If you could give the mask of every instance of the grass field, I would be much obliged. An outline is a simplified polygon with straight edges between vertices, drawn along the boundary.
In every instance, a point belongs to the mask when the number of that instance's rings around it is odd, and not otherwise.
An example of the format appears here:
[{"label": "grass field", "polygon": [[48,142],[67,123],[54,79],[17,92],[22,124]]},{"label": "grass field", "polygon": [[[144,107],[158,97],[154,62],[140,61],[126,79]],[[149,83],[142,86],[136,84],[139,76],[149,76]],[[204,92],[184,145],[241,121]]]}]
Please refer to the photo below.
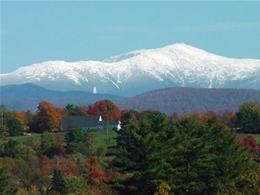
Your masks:
[{"label": "grass field", "polygon": [[105,131],[100,131],[96,132],[91,132],[91,133],[94,137],[96,139],[97,143],[105,143],[107,147],[115,146],[116,145],[116,141],[117,133],[114,131],[108,131],[108,133]]},{"label": "grass field", "polygon": [[257,143],[260,144],[260,134],[256,134],[254,135],[253,135]]},{"label": "grass field", "polygon": [[254,134],[252,135],[256,141],[259,146],[260,142],[260,134]]},{"label": "grass field", "polygon": [[[91,132],[91,133],[94,137],[97,142],[97,144],[104,143],[109,147],[116,145],[116,141],[115,139],[117,135],[117,133],[113,131],[109,131],[107,135],[107,132],[105,131],[99,131],[95,132]],[[27,140],[30,139],[35,139],[40,141],[41,134],[34,134],[25,136],[24,135],[11,137],[1,138],[0,139],[0,145],[6,142],[11,139],[16,140],[23,143]]]},{"label": "grass field", "polygon": [[7,142],[9,140],[16,140],[23,143],[27,140],[30,139],[35,139],[40,141],[40,138],[41,134],[34,134],[26,136],[22,135],[10,137],[0,138],[0,144]]}]

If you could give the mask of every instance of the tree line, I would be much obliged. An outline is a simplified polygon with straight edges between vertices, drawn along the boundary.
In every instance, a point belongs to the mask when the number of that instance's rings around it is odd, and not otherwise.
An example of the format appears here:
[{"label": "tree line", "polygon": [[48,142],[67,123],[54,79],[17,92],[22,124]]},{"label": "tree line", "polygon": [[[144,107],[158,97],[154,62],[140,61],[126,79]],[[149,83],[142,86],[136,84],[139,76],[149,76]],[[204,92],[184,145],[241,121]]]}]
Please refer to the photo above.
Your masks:
[{"label": "tree line", "polygon": [[112,185],[122,194],[191,194],[259,194],[260,177],[259,170],[259,149],[255,141],[251,136],[241,139],[236,133],[232,131],[224,124],[218,121],[217,117],[213,115],[201,115],[185,116],[177,118],[169,118],[159,112],[152,112],[149,111],[141,113],[136,121],[130,120],[127,124],[124,131],[120,131],[117,141],[119,151],[116,157],[111,164],[121,173],[126,175],[123,179],[117,179]]},{"label": "tree line", "polygon": [[120,120],[121,116],[124,111],[120,111],[118,107],[114,103],[109,100],[101,100],[91,105],[87,106],[83,105],[79,106],[76,106],[72,104],[68,104],[65,108],[56,107],[47,101],[43,101],[39,103],[38,109],[36,112],[26,111],[11,111],[6,109],[4,105],[1,105],[0,110],[1,117],[0,132],[2,137],[9,136],[7,135],[14,136],[23,133],[29,132],[32,133],[42,133],[46,131],[51,132],[55,132],[59,131],[61,121],[64,116],[81,116],[98,115],[102,115],[103,120]]},{"label": "tree line", "polygon": [[[175,194],[214,194],[218,195],[237,194],[260,194],[259,188],[260,184],[260,161],[259,147],[252,136],[241,136],[235,132],[259,133],[260,107],[258,103],[248,102],[241,105],[237,113],[227,111],[221,115],[211,111],[204,113],[197,113],[189,115],[179,115],[175,113],[171,116],[167,116],[161,112],[148,110],[141,111],[129,110],[120,111],[114,103],[108,100],[102,100],[91,106],[76,106],[69,104],[64,108],[58,108],[46,101],[40,102],[37,113],[10,111],[1,106],[1,136],[15,136],[19,131],[13,127],[21,126],[21,131],[27,131],[41,133],[40,140],[28,138],[26,142],[20,142],[14,138],[0,144],[0,194],[71,194],[107,194],[140,194],[144,195]],[[58,131],[59,122],[63,116],[78,115],[95,115],[100,113],[105,120],[121,120],[122,130],[117,132],[116,146],[109,148],[103,143],[98,142],[89,131],[77,129],[62,133]]]},{"label": "tree line", "polygon": [[[45,131],[51,132],[55,132],[59,131],[61,121],[64,116],[81,116],[98,115],[102,115],[103,120],[120,120],[123,116],[128,114],[129,110],[121,110],[111,101],[106,99],[98,101],[92,105],[87,106],[83,105],[79,106],[76,106],[72,104],[68,104],[65,108],[56,107],[47,101],[43,101],[39,103],[38,109],[36,112],[26,111],[7,110],[4,105],[0,105],[0,135],[3,137],[10,135],[10,136],[14,136],[25,132],[42,133]],[[240,106],[236,113],[232,111],[227,110],[220,114],[213,111],[209,111],[205,113],[200,113],[188,114],[198,117],[204,117],[206,118],[212,115],[216,116],[218,121],[223,123],[228,126],[228,127],[243,133],[260,133],[260,104],[256,102],[246,102]],[[177,118],[180,117],[185,116],[184,114],[180,115],[174,111],[172,116]]]}]

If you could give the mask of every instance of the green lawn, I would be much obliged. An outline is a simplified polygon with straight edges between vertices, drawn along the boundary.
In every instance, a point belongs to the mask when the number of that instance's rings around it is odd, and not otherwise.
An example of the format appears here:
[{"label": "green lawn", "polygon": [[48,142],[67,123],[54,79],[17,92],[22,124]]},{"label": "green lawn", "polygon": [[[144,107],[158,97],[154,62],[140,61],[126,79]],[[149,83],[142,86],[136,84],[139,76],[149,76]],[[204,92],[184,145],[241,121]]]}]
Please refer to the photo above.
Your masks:
[{"label": "green lawn", "polygon": [[22,135],[9,137],[1,138],[0,139],[0,144],[7,142],[9,140],[16,140],[23,143],[27,140],[30,139],[35,139],[40,141],[40,138],[41,134],[31,134],[33,135],[28,135],[26,136]]},{"label": "green lawn", "polygon": [[260,144],[260,134],[255,134],[251,135],[253,136],[257,143],[258,144]]},{"label": "green lawn", "polygon": [[99,145],[99,143],[105,143],[107,147],[115,146],[116,145],[116,141],[117,133],[114,131],[108,131],[108,133],[105,131],[99,131],[97,132],[91,132],[91,133],[94,137]]},{"label": "green lawn", "polygon": [[[96,132],[91,132],[92,136],[93,135],[97,142],[97,144],[104,143],[109,147],[111,146],[115,146],[116,142],[115,137],[116,139],[117,133],[113,131],[109,131],[107,137],[107,132],[105,131],[98,131]],[[31,139],[35,139],[40,141],[41,134],[36,134],[32,133],[32,135],[23,136],[25,135],[11,137],[1,138],[0,139],[0,145],[6,142],[11,139],[18,140],[16,141],[23,142],[23,144],[26,140]]]}]

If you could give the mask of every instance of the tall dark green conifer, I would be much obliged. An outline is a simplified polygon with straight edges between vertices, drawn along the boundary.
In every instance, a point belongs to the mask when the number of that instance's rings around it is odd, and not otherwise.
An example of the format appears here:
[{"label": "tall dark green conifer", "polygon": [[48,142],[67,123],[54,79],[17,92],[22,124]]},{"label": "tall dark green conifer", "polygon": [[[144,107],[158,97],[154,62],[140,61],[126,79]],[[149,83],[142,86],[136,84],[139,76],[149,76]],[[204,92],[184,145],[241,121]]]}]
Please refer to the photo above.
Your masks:
[{"label": "tall dark green conifer", "polygon": [[166,127],[166,117],[164,114],[157,112],[146,112],[139,121],[131,121],[125,128],[117,141],[120,148],[120,152],[114,162],[116,166],[120,167],[125,171],[131,171],[134,175],[124,184],[130,188],[123,190],[122,194],[138,194],[143,195],[148,194],[152,194],[155,192],[156,188],[163,180],[162,180],[167,174],[167,170],[164,157],[162,156],[160,152],[162,149],[164,144],[161,138]]},{"label": "tall dark green conifer", "polygon": [[114,161],[114,165],[121,168],[122,171],[133,174],[124,184],[127,188],[120,191],[123,194],[153,194],[156,188],[162,183],[170,184],[171,188],[170,193],[182,195],[191,194],[195,195],[204,194],[215,194],[233,188],[239,189],[238,183],[238,179],[247,168],[250,162],[249,154],[238,142],[235,134],[212,118],[207,121],[202,123],[199,119],[195,119],[190,117],[186,117],[175,122],[172,120],[167,121],[161,114],[148,112],[141,116],[136,122],[130,121],[118,139],[119,153]]},{"label": "tall dark green conifer", "polygon": [[62,171],[60,170],[54,170],[54,174],[52,179],[51,186],[49,190],[50,193],[58,193],[63,194],[61,195],[67,194],[67,182]]}]

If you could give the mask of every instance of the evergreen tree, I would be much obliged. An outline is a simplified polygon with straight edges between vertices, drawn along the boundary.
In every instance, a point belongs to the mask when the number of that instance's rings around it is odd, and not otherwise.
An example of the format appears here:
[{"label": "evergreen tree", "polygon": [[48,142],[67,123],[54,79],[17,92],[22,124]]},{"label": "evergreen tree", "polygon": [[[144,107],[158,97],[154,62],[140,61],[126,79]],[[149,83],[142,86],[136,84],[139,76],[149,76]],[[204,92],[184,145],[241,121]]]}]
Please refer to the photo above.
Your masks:
[{"label": "evergreen tree", "polygon": [[[203,122],[196,118],[186,117],[175,122],[172,120],[166,120],[165,115],[155,112],[147,112],[135,121],[130,121],[118,138],[117,143],[120,150],[113,163],[116,167],[121,168],[121,171],[133,174],[123,184],[128,187],[121,189],[117,189],[123,194],[153,194],[163,182],[170,185],[170,193],[177,194],[215,194],[226,190],[234,186],[239,189],[238,183],[238,179],[246,170],[250,162],[249,154],[242,145],[238,143],[236,135],[228,129],[224,125],[217,123],[216,118],[212,117]],[[117,184],[118,188],[122,186]]]},{"label": "evergreen tree", "polygon": [[55,193],[53,192],[59,193],[63,195],[63,194],[67,194],[67,187],[68,185],[64,175],[62,171],[60,170],[54,170],[54,174],[52,179],[51,186],[49,190],[49,193]]},{"label": "evergreen tree", "polygon": [[14,136],[18,134],[23,132],[23,126],[19,120],[17,118],[14,117],[10,118],[7,122],[7,127],[9,128],[9,132],[10,136]]},{"label": "evergreen tree", "polygon": [[[153,194],[155,191],[157,186],[161,183],[163,178],[167,175],[167,164],[165,164],[165,159],[161,155],[160,151],[162,150],[164,142],[161,142],[161,137],[166,127],[165,123],[166,117],[162,114],[157,112],[155,113],[150,113],[146,112],[146,114],[151,114],[152,118],[145,116],[140,121],[130,121],[120,135],[117,141],[120,148],[120,152],[117,157],[113,162],[116,166],[121,167],[124,172],[132,172],[133,176],[124,183],[124,185],[129,187],[122,190],[122,194]],[[160,122],[158,125],[158,120]]]},{"label": "evergreen tree", "polygon": [[67,116],[71,116],[75,115],[75,108],[74,104],[67,104],[67,106],[65,108],[66,114]]},{"label": "evergreen tree", "polygon": [[170,139],[167,144],[169,144],[168,148],[165,148],[165,154],[168,154],[167,159],[171,166],[171,170],[167,180],[172,187],[172,191],[173,191],[177,194],[203,194],[207,187],[207,185],[211,178],[213,177],[215,164],[213,163],[214,155],[209,156],[212,147],[208,146],[206,141],[204,141],[207,130],[198,120],[184,119],[177,124],[177,130],[174,139]]},{"label": "evergreen tree", "polygon": [[195,119],[186,118],[177,123],[177,131],[174,139],[169,141],[170,146],[167,152],[169,158],[167,160],[171,165],[173,171],[170,177],[166,181],[173,186],[171,191],[177,194],[213,194],[229,188],[237,183],[237,178],[243,174],[246,170],[250,163],[249,157],[250,155],[241,144],[238,143],[236,135],[228,129],[223,124],[217,124],[214,119],[210,119],[204,124]]}]

